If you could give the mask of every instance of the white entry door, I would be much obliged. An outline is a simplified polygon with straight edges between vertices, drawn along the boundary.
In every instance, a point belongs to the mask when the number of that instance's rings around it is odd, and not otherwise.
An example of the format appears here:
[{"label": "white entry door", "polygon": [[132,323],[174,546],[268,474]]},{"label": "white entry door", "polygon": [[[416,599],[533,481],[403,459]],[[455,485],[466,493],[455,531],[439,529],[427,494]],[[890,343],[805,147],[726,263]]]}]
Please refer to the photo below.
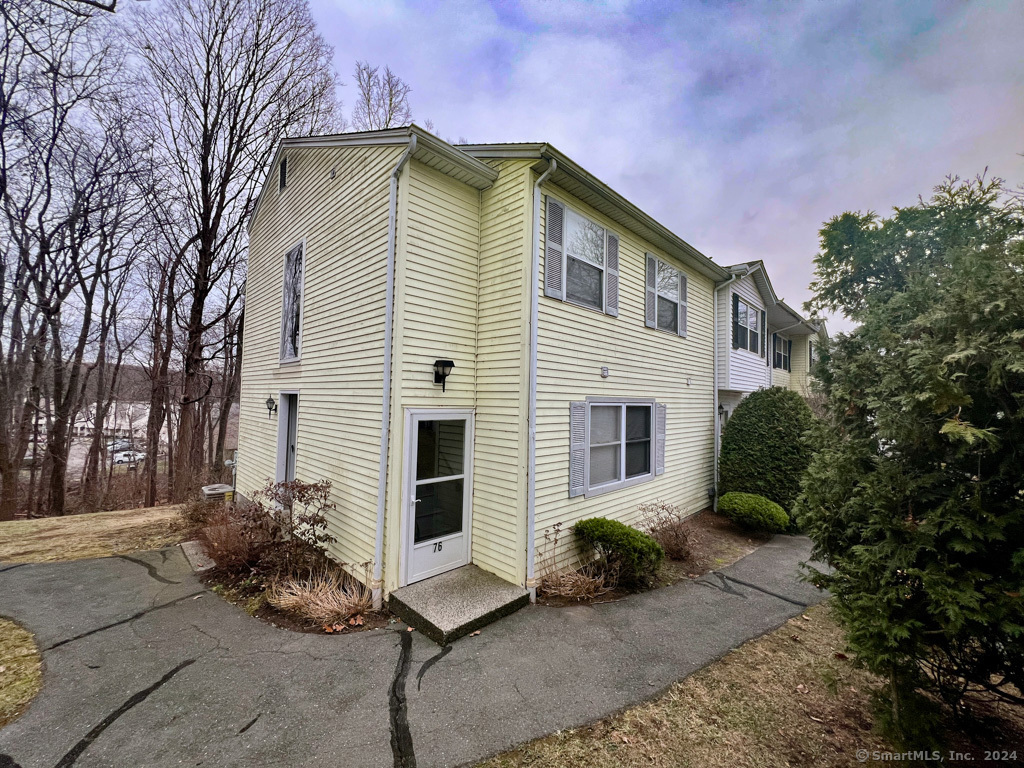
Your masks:
[{"label": "white entry door", "polygon": [[473,411],[434,410],[409,410],[407,417],[405,501],[404,507],[402,583],[409,584],[466,564],[470,561],[471,480],[473,433]]}]

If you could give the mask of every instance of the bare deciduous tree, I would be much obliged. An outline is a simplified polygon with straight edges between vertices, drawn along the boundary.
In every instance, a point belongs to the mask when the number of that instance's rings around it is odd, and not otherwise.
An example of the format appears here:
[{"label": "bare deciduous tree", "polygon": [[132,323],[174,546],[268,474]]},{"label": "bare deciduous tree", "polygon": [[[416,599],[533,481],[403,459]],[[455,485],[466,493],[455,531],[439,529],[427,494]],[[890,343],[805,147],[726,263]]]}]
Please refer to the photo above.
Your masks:
[{"label": "bare deciduous tree", "polygon": [[[318,33],[305,0],[171,0],[161,9],[143,9],[134,20],[131,37],[143,66],[139,108],[149,118],[160,173],[173,180],[156,212],[167,220],[163,228],[169,253],[161,274],[163,296],[173,304],[163,314],[165,336],[172,322],[181,330],[182,386],[172,496],[182,499],[201,477],[204,451],[200,402],[211,394],[207,349],[211,334],[240,309],[241,291],[230,292],[227,303],[209,301],[223,281],[244,279],[243,262],[247,245],[245,224],[280,139],[290,135],[324,132],[340,127],[340,111],[336,96],[336,77],[330,66],[332,51]],[[165,380],[174,345],[163,340],[155,368]],[[154,383],[154,398],[166,395],[166,382]],[[163,406],[150,409],[159,417]]]},{"label": "bare deciduous tree", "polygon": [[408,124],[412,121],[412,112],[407,99],[412,88],[386,66],[381,74],[379,66],[372,66],[366,61],[356,63],[354,74],[357,88],[357,95],[352,114],[352,124],[358,130],[381,130]]}]

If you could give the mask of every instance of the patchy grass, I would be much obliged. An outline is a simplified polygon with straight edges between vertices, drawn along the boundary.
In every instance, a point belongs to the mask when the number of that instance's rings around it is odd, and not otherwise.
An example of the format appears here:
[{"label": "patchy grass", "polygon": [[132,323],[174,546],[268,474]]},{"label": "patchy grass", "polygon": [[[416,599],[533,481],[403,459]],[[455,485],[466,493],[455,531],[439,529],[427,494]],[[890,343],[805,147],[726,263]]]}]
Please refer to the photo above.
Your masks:
[{"label": "patchy grass", "polygon": [[40,689],[41,681],[41,659],[32,634],[11,620],[0,618],[0,728],[9,723],[22,714],[28,704]]},{"label": "patchy grass", "polygon": [[[590,726],[557,733],[496,757],[484,764],[488,768],[522,768],[527,766],[617,768],[663,767],[732,768],[738,766],[816,768],[865,765],[855,757],[858,750],[894,751],[894,747],[875,731],[871,697],[883,682],[845,658],[843,632],[830,616],[828,606],[820,606],[788,622],[775,632],[749,642],[708,667],[672,687],[661,697]],[[1000,727],[979,729],[975,723],[952,734],[949,747],[977,754],[976,766],[987,749],[1018,749],[1017,756],[1024,759],[1019,727],[1024,724],[1021,708],[1005,707],[1000,711],[978,712],[984,717],[997,716]]]},{"label": "patchy grass", "polygon": [[7,563],[44,562],[102,557],[142,550],[155,549],[179,543],[184,539],[178,505],[95,513],[0,523],[0,561]]}]

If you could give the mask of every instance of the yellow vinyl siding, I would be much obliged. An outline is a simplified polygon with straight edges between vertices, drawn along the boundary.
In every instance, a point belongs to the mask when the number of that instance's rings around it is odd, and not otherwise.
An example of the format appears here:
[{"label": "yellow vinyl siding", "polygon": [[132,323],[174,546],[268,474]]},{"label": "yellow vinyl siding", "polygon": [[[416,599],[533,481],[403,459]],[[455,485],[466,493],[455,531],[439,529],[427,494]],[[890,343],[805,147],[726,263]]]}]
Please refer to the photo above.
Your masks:
[{"label": "yellow vinyl siding", "polygon": [[[391,440],[389,448],[388,492],[385,531],[385,591],[398,588],[402,541],[403,501],[402,495],[406,408],[449,408],[472,409],[475,405],[478,263],[480,219],[478,191],[412,159],[400,178],[394,322]],[[437,359],[451,359],[456,363],[443,391],[433,383],[433,362]]]},{"label": "yellow vinyl siding", "polygon": [[[276,475],[278,417],[269,418],[264,402],[269,395],[279,400],[279,390],[299,390],[296,477],[305,481],[330,480],[336,510],[328,514],[329,531],[338,541],[330,549],[332,556],[351,564],[373,560],[380,431],[388,209],[388,176],[403,148],[379,147],[288,148],[288,185],[282,193],[277,191],[277,168],[271,170],[268,191],[250,228],[249,268],[246,284],[246,316],[240,401],[238,491],[248,497]],[[301,361],[279,365],[284,253],[304,237],[305,253]]]},{"label": "yellow vinyl siding", "polygon": [[473,561],[479,566],[517,584],[525,584],[526,497],[528,377],[530,236],[532,229],[532,181],[528,161],[505,161],[492,163],[501,173],[495,185],[481,194],[480,269],[479,273],[475,464],[473,514]]},{"label": "yellow vinyl siding", "polygon": [[[713,425],[713,362],[712,281],[617,225],[554,186],[545,185],[548,192],[619,236],[620,280],[618,318],[542,296],[540,300],[538,370],[536,542],[539,562],[543,555],[544,531],[559,522],[568,527],[579,519],[600,516],[631,523],[638,522],[638,504],[660,498],[679,506],[684,513],[693,513],[709,505],[707,492],[712,483]],[[569,498],[569,402],[585,400],[589,396],[652,398],[667,405],[666,472],[648,482],[590,497]],[[683,270],[688,278],[688,334],[686,338],[644,327],[646,251]],[[572,550],[569,535],[557,562],[564,563]],[[601,378],[601,367],[609,367],[609,378]]]},{"label": "yellow vinyl siding", "polygon": [[808,336],[802,336],[793,338],[793,345],[791,365],[792,370],[788,383],[780,386],[786,386],[804,396],[809,395],[808,348]]}]

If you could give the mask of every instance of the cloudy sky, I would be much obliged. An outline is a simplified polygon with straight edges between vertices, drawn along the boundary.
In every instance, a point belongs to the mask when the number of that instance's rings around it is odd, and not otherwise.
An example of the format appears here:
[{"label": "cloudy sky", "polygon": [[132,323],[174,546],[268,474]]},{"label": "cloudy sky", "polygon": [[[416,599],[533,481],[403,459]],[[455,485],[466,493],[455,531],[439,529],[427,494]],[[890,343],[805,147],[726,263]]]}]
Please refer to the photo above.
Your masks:
[{"label": "cloudy sky", "polygon": [[[721,265],[763,258],[778,294],[797,307],[808,298],[818,231],[823,221],[846,210],[886,210],[896,204],[911,204],[950,172],[970,177],[986,169],[1018,186],[1024,180],[1024,0],[920,2],[848,0],[740,2],[560,2],[537,0],[513,3],[310,0],[322,32],[335,48],[337,69],[349,80],[355,59],[389,65],[412,85],[411,103],[417,123],[432,119],[442,137],[482,142],[543,141],[551,143]],[[841,318],[833,318],[832,329],[849,327]],[[351,84],[341,97],[352,102]]]}]

